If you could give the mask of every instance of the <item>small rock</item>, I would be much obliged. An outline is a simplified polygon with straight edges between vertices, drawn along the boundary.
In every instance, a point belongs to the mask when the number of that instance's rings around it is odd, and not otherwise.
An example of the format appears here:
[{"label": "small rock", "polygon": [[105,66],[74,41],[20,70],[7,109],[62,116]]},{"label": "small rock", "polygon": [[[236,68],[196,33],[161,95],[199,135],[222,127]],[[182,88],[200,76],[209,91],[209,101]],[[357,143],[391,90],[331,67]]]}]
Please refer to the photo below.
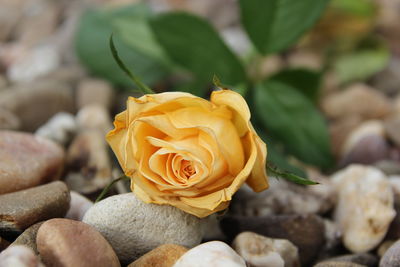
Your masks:
[{"label": "small rock", "polygon": [[81,266],[83,267],[100,266],[108,267],[121,266],[115,253],[108,242],[104,238],[101,234],[92,227],[84,223],[67,219],[52,219],[43,223],[39,229],[37,235],[37,247],[43,261],[47,266]]},{"label": "small rock", "polygon": [[64,151],[54,143],[48,140],[25,133],[9,131],[0,131],[0,195],[6,193],[12,192],[28,188],[55,180],[59,179],[63,167],[64,155]]},{"label": "small rock", "polygon": [[352,165],[333,175],[332,179],[338,191],[338,202],[335,212],[335,220],[341,228],[343,232],[343,242],[346,248],[355,253],[368,251],[376,247],[383,239],[396,213],[393,207],[393,193],[387,178],[379,169],[360,165]]},{"label": "small rock", "polygon": [[187,252],[177,261],[173,267],[217,267],[221,266],[238,267],[246,267],[246,264],[243,258],[238,255],[233,249],[226,244],[222,242],[218,241],[211,241],[197,246],[191,249]]},{"label": "small rock", "polygon": [[306,51],[303,49],[291,53],[288,58],[288,65],[292,68],[305,68],[317,71],[321,71],[323,64],[323,60],[322,56],[314,51]]},{"label": "small rock", "polygon": [[69,64],[67,65],[63,65],[51,72],[44,76],[41,76],[41,78],[46,79],[52,79],[59,80],[72,85],[77,86],[79,80],[83,79],[87,74],[86,73],[85,68],[77,64]]},{"label": "small rock", "polygon": [[18,245],[23,245],[28,247],[37,255],[39,254],[36,243],[36,238],[38,230],[43,223],[44,222],[40,222],[33,225],[28,228],[20,235],[18,237],[11,245],[13,246]]},{"label": "small rock", "polygon": [[379,266],[380,267],[396,267],[400,266],[400,241],[397,241],[385,252],[380,261]]},{"label": "small rock", "polygon": [[319,263],[315,265],[313,266],[315,267],[365,267],[367,266],[351,262],[339,261],[324,261]]},{"label": "small rock", "polygon": [[55,80],[37,80],[33,83],[29,83],[19,84],[0,92],[0,107],[8,110],[17,116],[20,121],[21,129],[25,131],[33,131],[42,125],[54,115],[59,112],[64,111],[69,112],[73,112],[74,108],[72,88],[64,82]]},{"label": "small rock", "polygon": [[66,176],[65,181],[70,189],[83,194],[88,194],[96,192],[107,186],[112,179],[112,167],[107,145],[103,134],[98,131],[90,130],[92,131],[86,131],[76,136],[69,148],[67,154],[67,164],[68,172]]},{"label": "small rock", "polygon": [[153,249],[165,243],[170,243],[188,247],[192,247],[200,243],[202,236],[201,220],[174,207],[165,205],[147,204],[136,198],[132,192],[127,194],[115,195],[97,203],[86,212],[83,221],[93,226],[108,240],[116,252],[120,260],[125,263],[129,263]]},{"label": "small rock", "polygon": [[110,116],[108,111],[103,106],[95,105],[90,105],[84,107],[80,109],[77,115],[77,122],[79,127],[82,131],[91,130],[99,131],[102,135],[106,135],[112,128],[112,124]]},{"label": "small rock", "polygon": [[298,249],[290,241],[282,239],[274,239],[270,238],[250,232],[243,232],[237,236],[233,242],[232,247],[239,255],[243,257],[248,264],[252,267],[274,266],[275,267],[295,267],[300,266],[299,262]]},{"label": "small rock", "polygon": [[324,219],[325,231],[325,239],[326,241],[320,253],[319,258],[326,258],[331,256],[332,255],[336,255],[338,250],[342,244],[341,239],[342,241],[342,232],[339,227],[336,223],[328,219]]},{"label": "small rock", "polygon": [[333,262],[350,262],[358,264],[369,267],[373,267],[377,266],[379,261],[378,257],[372,254],[368,253],[359,253],[357,254],[351,254],[339,256],[326,260],[326,261]]},{"label": "small rock", "polygon": [[93,202],[88,199],[77,192],[71,191],[70,194],[71,195],[70,208],[67,213],[65,217],[69,219],[75,220],[82,221],[83,218],[86,212],[89,208],[93,206]]},{"label": "small rock", "polygon": [[7,248],[10,244],[8,241],[0,237],[0,252]]},{"label": "small rock", "polygon": [[382,171],[387,175],[393,175],[400,174],[400,162],[396,160],[384,160],[377,162],[373,165]]},{"label": "small rock", "polygon": [[331,148],[334,154],[337,158],[341,158],[343,147],[350,133],[355,129],[361,124],[362,120],[359,116],[354,116],[350,114],[349,115],[340,119],[333,121],[329,124],[329,128],[331,140]]},{"label": "small rock", "polygon": [[0,195],[0,234],[4,236],[3,234],[11,235],[20,233],[30,226],[38,222],[57,217],[63,217],[66,213],[69,207],[70,197],[68,189],[64,183],[59,181],[56,181],[48,184],[16,192]]},{"label": "small rock", "polygon": [[308,215],[273,215],[262,217],[244,217],[234,216],[222,218],[221,227],[223,231],[228,237],[232,239],[238,234],[245,231],[249,231],[273,238],[287,239],[295,245],[299,250],[301,264],[307,266],[315,259],[325,243],[325,225],[323,220],[317,215],[310,214]]},{"label": "small rock", "polygon": [[33,252],[32,250],[27,247],[23,246],[11,246],[8,248],[0,253],[0,266],[3,267],[44,267],[44,266]]},{"label": "small rock", "polygon": [[62,145],[66,145],[77,132],[77,124],[73,115],[65,112],[61,112],[56,114],[48,121],[46,123],[36,130],[35,135],[52,140]]},{"label": "small rock", "polygon": [[0,131],[1,129],[10,130],[16,130],[20,128],[20,121],[18,117],[7,109],[5,109],[0,107]]},{"label": "small rock", "polygon": [[377,254],[381,259],[383,256],[386,252],[396,241],[390,240],[386,240],[388,241],[385,241],[378,247]]},{"label": "small rock", "polygon": [[155,267],[153,266],[162,267],[172,267],[179,258],[189,250],[184,247],[178,245],[172,244],[165,244],[156,248],[142,256],[138,259],[132,263],[127,266],[130,267]]},{"label": "small rock", "polygon": [[397,116],[393,116],[386,119],[384,122],[385,129],[388,136],[396,145],[400,147],[400,117],[398,114]]},{"label": "small rock", "polygon": [[107,110],[110,110],[113,102],[114,96],[114,91],[110,83],[104,80],[86,78],[79,83],[77,90],[77,105],[79,109],[89,105],[98,105],[103,107]]},{"label": "small rock", "polygon": [[377,119],[385,117],[391,110],[391,104],[384,94],[364,84],[355,84],[350,86],[346,89],[330,95],[323,99],[322,104],[322,109],[327,116],[332,119],[336,119],[345,117],[351,114],[354,116],[359,116],[365,120],[368,119]]}]

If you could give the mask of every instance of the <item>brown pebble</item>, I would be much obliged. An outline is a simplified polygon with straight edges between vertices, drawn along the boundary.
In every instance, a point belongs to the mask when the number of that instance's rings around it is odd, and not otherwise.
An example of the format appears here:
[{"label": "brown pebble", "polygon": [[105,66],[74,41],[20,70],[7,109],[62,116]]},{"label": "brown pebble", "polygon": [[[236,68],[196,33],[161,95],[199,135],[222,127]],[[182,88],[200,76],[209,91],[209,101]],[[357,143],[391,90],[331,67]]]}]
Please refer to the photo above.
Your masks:
[{"label": "brown pebble", "polygon": [[28,228],[20,235],[18,237],[11,245],[13,246],[18,245],[22,245],[26,246],[30,248],[34,251],[34,253],[38,255],[39,254],[37,248],[36,242],[36,238],[38,230],[43,223],[44,222],[40,222],[33,225]]},{"label": "brown pebble", "polygon": [[164,244],[154,249],[142,256],[140,258],[128,265],[128,267],[172,267],[175,263],[182,255],[188,251],[188,249],[182,246],[173,244]]}]

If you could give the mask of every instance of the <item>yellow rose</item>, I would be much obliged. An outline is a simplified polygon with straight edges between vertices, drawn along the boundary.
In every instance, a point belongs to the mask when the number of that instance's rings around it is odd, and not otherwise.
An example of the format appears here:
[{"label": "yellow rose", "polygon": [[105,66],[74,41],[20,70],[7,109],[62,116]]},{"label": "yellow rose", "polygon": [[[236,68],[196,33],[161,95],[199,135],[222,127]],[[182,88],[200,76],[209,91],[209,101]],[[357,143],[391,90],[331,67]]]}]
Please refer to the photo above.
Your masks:
[{"label": "yellow rose", "polygon": [[129,97],[126,110],[116,116],[114,123],[115,129],[108,133],[107,139],[126,175],[131,178],[131,190],[145,203],[168,204],[199,217],[204,217],[228,207],[233,195],[245,181],[253,190],[259,192],[269,187],[265,167],[267,150],[265,145],[255,132],[250,122],[250,111],[245,101],[240,94],[229,90],[213,91],[210,101],[182,92],[173,92],[145,95],[139,98]]}]

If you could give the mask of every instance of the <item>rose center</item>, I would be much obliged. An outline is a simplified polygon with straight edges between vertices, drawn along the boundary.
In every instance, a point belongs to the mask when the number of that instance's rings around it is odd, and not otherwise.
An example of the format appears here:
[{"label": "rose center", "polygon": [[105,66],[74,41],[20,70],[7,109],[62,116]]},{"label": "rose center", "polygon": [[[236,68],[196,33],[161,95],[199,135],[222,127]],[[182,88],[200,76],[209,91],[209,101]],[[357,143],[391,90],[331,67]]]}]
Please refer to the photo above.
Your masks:
[{"label": "rose center", "polygon": [[196,172],[195,168],[193,166],[192,162],[188,160],[182,160],[181,165],[180,171],[181,177],[186,177],[184,178],[188,179],[193,176]]}]

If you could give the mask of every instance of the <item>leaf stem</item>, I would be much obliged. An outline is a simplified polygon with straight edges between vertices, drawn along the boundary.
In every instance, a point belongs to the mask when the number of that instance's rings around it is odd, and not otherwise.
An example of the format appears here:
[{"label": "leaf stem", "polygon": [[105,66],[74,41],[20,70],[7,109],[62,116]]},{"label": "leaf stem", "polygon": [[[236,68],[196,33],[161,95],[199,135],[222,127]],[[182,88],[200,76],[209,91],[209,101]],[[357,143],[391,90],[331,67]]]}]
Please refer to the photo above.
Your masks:
[{"label": "leaf stem", "polygon": [[124,175],[114,180],[107,185],[100,194],[95,201],[96,204],[98,202],[101,201],[111,188],[114,184],[122,180],[126,179],[130,179],[130,178]]},{"label": "leaf stem", "polygon": [[316,185],[320,183],[301,177],[289,172],[283,171],[278,170],[276,167],[273,167],[268,164],[267,165],[267,169],[270,174],[277,177],[278,178],[282,178],[298,184],[305,185]]},{"label": "leaf stem", "polygon": [[146,85],[136,76],[128,69],[119,56],[113,40],[113,34],[111,34],[109,41],[109,45],[114,59],[118,65],[125,73],[134,83],[142,92],[144,94],[153,94],[155,93],[151,88]]}]

